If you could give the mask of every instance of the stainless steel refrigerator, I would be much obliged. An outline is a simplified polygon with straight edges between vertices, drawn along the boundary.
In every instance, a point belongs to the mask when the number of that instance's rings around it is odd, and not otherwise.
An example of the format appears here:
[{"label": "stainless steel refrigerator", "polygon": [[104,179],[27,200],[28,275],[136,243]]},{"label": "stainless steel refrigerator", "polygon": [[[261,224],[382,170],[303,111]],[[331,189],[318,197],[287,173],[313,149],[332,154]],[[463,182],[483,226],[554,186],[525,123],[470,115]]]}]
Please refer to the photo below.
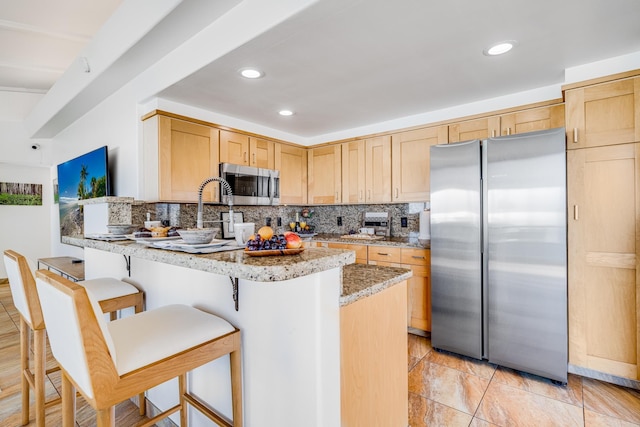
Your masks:
[{"label": "stainless steel refrigerator", "polygon": [[465,355],[567,383],[567,309],[566,172],[565,129],[560,128],[523,134],[433,146],[430,153],[432,314],[431,340],[433,347]]}]

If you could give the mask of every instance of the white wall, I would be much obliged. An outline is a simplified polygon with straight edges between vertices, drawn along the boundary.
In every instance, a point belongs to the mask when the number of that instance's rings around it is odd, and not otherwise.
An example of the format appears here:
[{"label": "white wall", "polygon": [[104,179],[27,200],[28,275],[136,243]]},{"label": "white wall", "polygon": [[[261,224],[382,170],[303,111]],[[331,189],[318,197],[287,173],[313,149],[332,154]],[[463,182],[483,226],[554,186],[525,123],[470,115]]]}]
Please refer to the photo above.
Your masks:
[{"label": "white wall", "polygon": [[[42,184],[43,188],[43,204],[39,206],[14,206],[0,205],[0,223],[2,227],[0,234],[0,250],[12,249],[24,255],[34,268],[37,258],[50,257],[51,227],[50,222],[53,199],[53,188],[49,167],[18,166],[2,163],[0,167],[0,181],[7,182]],[[4,263],[0,263],[0,278],[7,278]]]}]

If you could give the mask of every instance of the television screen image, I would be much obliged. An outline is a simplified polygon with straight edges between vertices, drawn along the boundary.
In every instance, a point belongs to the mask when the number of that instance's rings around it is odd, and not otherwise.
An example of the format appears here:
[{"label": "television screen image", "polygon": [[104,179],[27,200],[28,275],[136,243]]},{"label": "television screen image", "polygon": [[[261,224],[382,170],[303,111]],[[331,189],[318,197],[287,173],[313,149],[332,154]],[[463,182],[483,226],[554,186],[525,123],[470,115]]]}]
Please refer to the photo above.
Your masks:
[{"label": "television screen image", "polygon": [[104,146],[58,165],[57,169],[58,177],[59,208],[60,216],[60,226],[61,236],[83,237],[83,217],[82,208],[79,204],[80,200],[102,197],[110,195],[108,164],[108,149]]}]

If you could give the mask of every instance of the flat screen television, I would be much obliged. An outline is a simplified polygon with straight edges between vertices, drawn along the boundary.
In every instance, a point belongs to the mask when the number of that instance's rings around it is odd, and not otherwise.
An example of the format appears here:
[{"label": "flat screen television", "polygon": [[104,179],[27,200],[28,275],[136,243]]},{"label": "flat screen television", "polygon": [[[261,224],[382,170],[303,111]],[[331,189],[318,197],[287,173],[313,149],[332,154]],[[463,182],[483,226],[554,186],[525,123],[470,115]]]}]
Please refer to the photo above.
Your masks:
[{"label": "flat screen television", "polygon": [[108,162],[108,146],[104,146],[58,165],[57,167],[59,202],[60,226],[61,236],[83,237],[83,217],[82,208],[79,204],[80,200],[107,196],[111,195]]}]

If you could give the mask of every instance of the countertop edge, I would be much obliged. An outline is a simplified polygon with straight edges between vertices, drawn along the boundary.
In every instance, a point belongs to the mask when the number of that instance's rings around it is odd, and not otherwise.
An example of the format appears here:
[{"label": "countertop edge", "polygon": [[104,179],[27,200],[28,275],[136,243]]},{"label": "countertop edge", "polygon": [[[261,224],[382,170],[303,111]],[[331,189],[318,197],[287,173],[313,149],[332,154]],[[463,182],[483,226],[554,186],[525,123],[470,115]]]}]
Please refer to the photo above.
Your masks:
[{"label": "countertop edge", "polygon": [[[410,278],[413,274],[411,270],[406,268],[389,267],[365,264],[351,264],[343,267],[343,293],[340,298],[340,307],[345,306],[367,297],[378,293]],[[366,277],[362,276],[366,273]]]}]

